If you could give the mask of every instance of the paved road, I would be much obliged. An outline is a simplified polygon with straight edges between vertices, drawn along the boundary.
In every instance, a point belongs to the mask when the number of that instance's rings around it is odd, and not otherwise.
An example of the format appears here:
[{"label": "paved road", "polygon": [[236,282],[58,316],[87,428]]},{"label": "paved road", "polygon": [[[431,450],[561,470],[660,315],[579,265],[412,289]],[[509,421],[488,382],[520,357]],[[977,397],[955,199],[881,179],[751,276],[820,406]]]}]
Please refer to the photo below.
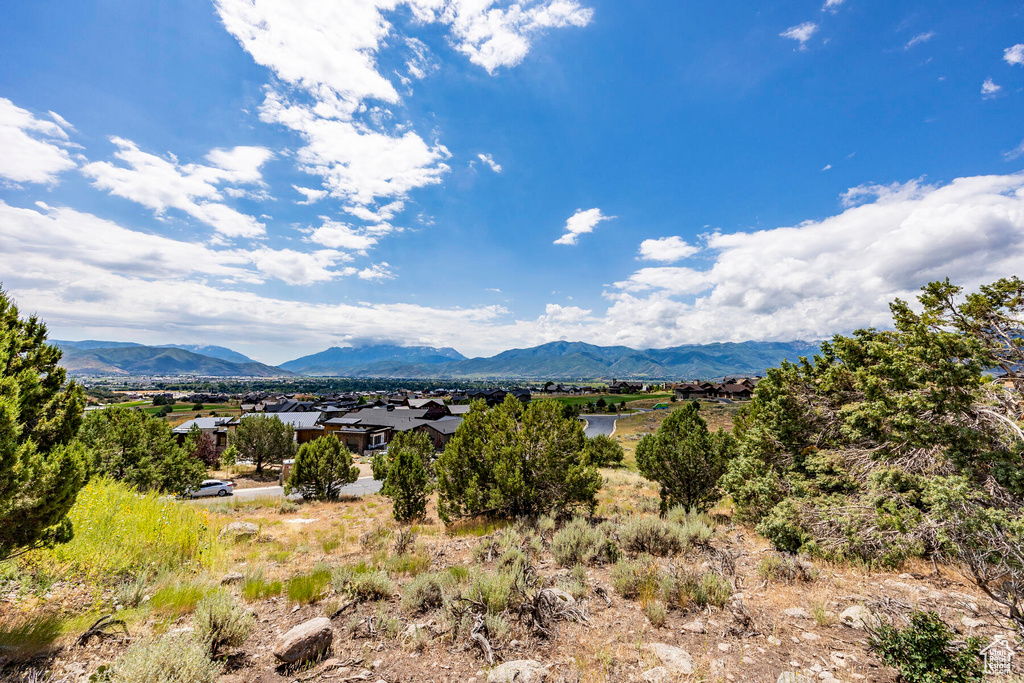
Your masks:
[{"label": "paved road", "polygon": [[585,435],[590,438],[603,434],[607,436],[612,436],[615,430],[616,422],[621,417],[616,415],[588,415],[585,417],[581,417],[585,424]]},{"label": "paved road", "polygon": [[[236,490],[234,495],[230,497],[212,497],[195,499],[191,502],[204,503],[221,503],[234,500],[239,502],[264,498],[276,498],[285,496],[283,487],[279,486],[265,487],[241,489]],[[371,477],[361,477],[354,483],[342,488],[341,493],[346,496],[359,496],[377,493],[382,486],[382,482],[375,480]],[[293,500],[301,499],[301,494],[295,493],[287,498]]]}]

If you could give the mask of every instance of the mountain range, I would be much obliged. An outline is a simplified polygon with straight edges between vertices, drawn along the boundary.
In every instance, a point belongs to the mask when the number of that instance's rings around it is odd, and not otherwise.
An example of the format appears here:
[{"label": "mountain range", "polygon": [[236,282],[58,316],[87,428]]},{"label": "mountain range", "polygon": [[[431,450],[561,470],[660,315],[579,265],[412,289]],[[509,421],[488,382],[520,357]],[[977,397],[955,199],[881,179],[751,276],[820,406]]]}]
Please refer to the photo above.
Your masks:
[{"label": "mountain range", "polygon": [[63,365],[74,375],[180,375],[265,377],[293,375],[362,378],[478,380],[518,379],[527,381],[637,379],[660,380],[704,379],[736,374],[757,375],[787,359],[793,361],[817,353],[818,345],[811,342],[748,342],[686,345],[663,349],[638,350],[623,346],[604,347],[578,342],[553,342],[529,348],[508,350],[489,358],[467,358],[454,349],[419,346],[407,347],[382,344],[353,347],[334,347],[275,366],[265,365],[224,347],[193,345],[144,346],[138,343],[90,341],[53,341],[64,350]]}]

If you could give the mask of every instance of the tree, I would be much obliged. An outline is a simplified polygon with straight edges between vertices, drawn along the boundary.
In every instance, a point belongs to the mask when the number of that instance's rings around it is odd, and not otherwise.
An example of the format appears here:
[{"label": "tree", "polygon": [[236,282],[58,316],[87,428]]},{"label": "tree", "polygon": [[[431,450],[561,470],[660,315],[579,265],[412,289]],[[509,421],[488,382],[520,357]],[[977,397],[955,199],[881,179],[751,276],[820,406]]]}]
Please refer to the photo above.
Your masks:
[{"label": "tree", "polygon": [[621,466],[624,458],[624,451],[621,445],[616,441],[607,435],[601,434],[588,440],[587,445],[588,456],[591,463],[597,467],[616,467]]},{"label": "tree", "polygon": [[266,415],[248,415],[241,419],[235,431],[232,441],[239,453],[239,459],[251,461],[256,467],[256,473],[262,473],[265,464],[280,464],[295,453],[294,432],[293,428],[275,417]]},{"label": "tree", "polygon": [[325,435],[300,447],[287,482],[289,489],[299,491],[306,500],[336,501],[340,495],[340,488],[358,480],[359,470],[353,464],[352,455],[335,436]]},{"label": "tree", "polygon": [[148,416],[140,410],[122,407],[109,407],[101,411],[94,411],[88,414],[80,429],[79,438],[91,454],[91,470],[95,474],[121,481],[141,491],[161,491],[171,493],[181,493],[199,483],[207,473],[205,465],[192,456],[191,452],[179,447],[169,424],[158,417]]},{"label": "tree", "polygon": [[196,412],[204,410],[204,406],[202,403],[198,402],[192,406],[192,411],[196,411]]},{"label": "tree", "polygon": [[220,460],[214,439],[208,434],[202,431],[198,426],[194,424],[187,435],[184,446],[185,450],[195,458],[201,462],[209,469],[216,469]]},{"label": "tree", "polygon": [[699,414],[699,404],[695,401],[673,411],[663,422],[655,434],[649,434],[643,437],[635,449],[638,469],[645,477],[660,484],[661,509],[663,513],[673,506],[681,505],[687,508],[707,509],[721,495],[718,486],[732,444],[730,436],[724,432],[710,433],[704,420]]},{"label": "tree", "polygon": [[34,316],[22,319],[17,308],[4,292],[0,289],[0,561],[19,555],[29,550],[71,540],[73,529],[67,515],[86,479],[85,453],[73,439],[86,403],[81,390],[74,382],[67,383],[64,369],[58,366],[62,351],[46,344],[47,332],[45,325]]},{"label": "tree", "polygon": [[423,517],[426,511],[427,498],[433,489],[428,465],[434,453],[434,448],[429,436],[422,432],[399,432],[390,443],[386,454],[378,454],[374,459],[373,465],[375,478],[382,474],[383,482],[382,493],[393,500],[393,515],[397,521],[404,522]]},{"label": "tree", "polygon": [[510,395],[501,405],[489,410],[482,401],[475,402],[435,465],[439,495],[438,506],[439,515],[446,523],[456,518],[487,514],[500,517],[519,517],[550,513],[566,513],[579,508],[593,510],[602,479],[587,457],[582,424],[577,420],[563,418],[561,405],[554,401],[534,401],[524,408],[521,402]]}]

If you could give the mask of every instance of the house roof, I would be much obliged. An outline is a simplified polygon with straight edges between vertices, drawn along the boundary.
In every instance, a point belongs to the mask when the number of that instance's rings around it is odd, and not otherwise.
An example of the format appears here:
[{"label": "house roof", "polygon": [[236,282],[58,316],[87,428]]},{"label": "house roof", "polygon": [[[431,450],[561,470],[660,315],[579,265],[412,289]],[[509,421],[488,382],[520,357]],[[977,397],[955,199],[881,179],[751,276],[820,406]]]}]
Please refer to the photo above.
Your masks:
[{"label": "house roof", "polygon": [[257,416],[265,415],[264,416],[280,420],[282,422],[291,426],[295,429],[312,429],[317,428],[322,415],[318,410],[313,412],[277,413],[268,413],[266,414],[254,413],[247,414],[242,417]]},{"label": "house roof", "polygon": [[341,417],[337,418],[332,418],[325,421],[325,424],[338,425],[353,425],[358,424],[362,421],[361,418],[353,417]]},{"label": "house roof", "polygon": [[441,434],[446,435],[454,434],[458,427],[462,422],[462,418],[454,417],[444,418],[439,420],[422,422],[431,429]]},{"label": "house roof", "polygon": [[171,429],[173,433],[188,433],[194,425],[202,430],[213,430],[230,422],[232,417],[200,417],[185,422]]}]

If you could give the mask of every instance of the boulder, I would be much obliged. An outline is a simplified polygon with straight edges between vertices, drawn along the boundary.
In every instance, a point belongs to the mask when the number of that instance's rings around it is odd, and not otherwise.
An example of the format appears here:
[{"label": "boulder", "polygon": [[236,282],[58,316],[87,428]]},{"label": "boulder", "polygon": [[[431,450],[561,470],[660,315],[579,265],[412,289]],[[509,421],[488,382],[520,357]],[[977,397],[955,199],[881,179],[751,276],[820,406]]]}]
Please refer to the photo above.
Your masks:
[{"label": "boulder", "polygon": [[318,617],[300,624],[278,638],[275,644],[273,654],[280,661],[287,664],[292,664],[304,662],[317,658],[329,649],[333,640],[333,632],[331,621],[325,617]]},{"label": "boulder", "polygon": [[777,683],[813,683],[813,678],[804,675],[791,672],[783,672],[777,680]]},{"label": "boulder", "polygon": [[691,655],[687,652],[677,647],[662,643],[656,643],[649,646],[649,650],[656,656],[663,666],[673,675],[688,675],[694,673],[694,661]]},{"label": "boulder", "polygon": [[639,676],[639,681],[646,683],[670,683],[676,679],[664,666],[659,666],[646,671]]},{"label": "boulder", "polygon": [[965,627],[972,630],[978,628],[986,626],[988,624],[983,620],[970,617],[964,615],[961,619],[961,624]]},{"label": "boulder", "polygon": [[259,529],[257,525],[249,522],[236,521],[227,525],[220,533],[220,538],[229,538],[233,540],[252,538],[258,535]]},{"label": "boulder", "polygon": [[839,621],[849,627],[857,629],[864,630],[866,626],[873,626],[877,624],[877,618],[866,608],[860,605],[854,605],[841,612],[839,616]]},{"label": "boulder", "polygon": [[230,572],[225,574],[221,580],[221,585],[226,585],[243,582],[244,578],[243,574],[236,572]]},{"label": "boulder", "polygon": [[574,606],[576,602],[575,598],[565,591],[557,588],[550,588],[545,590],[566,606]]},{"label": "boulder", "polygon": [[783,611],[784,615],[794,618],[807,619],[811,618],[809,613],[802,608],[798,607],[791,607]]},{"label": "boulder", "polygon": [[539,662],[532,660],[514,660],[502,664],[489,671],[487,678],[487,683],[539,683],[545,680],[550,673],[548,669]]}]

